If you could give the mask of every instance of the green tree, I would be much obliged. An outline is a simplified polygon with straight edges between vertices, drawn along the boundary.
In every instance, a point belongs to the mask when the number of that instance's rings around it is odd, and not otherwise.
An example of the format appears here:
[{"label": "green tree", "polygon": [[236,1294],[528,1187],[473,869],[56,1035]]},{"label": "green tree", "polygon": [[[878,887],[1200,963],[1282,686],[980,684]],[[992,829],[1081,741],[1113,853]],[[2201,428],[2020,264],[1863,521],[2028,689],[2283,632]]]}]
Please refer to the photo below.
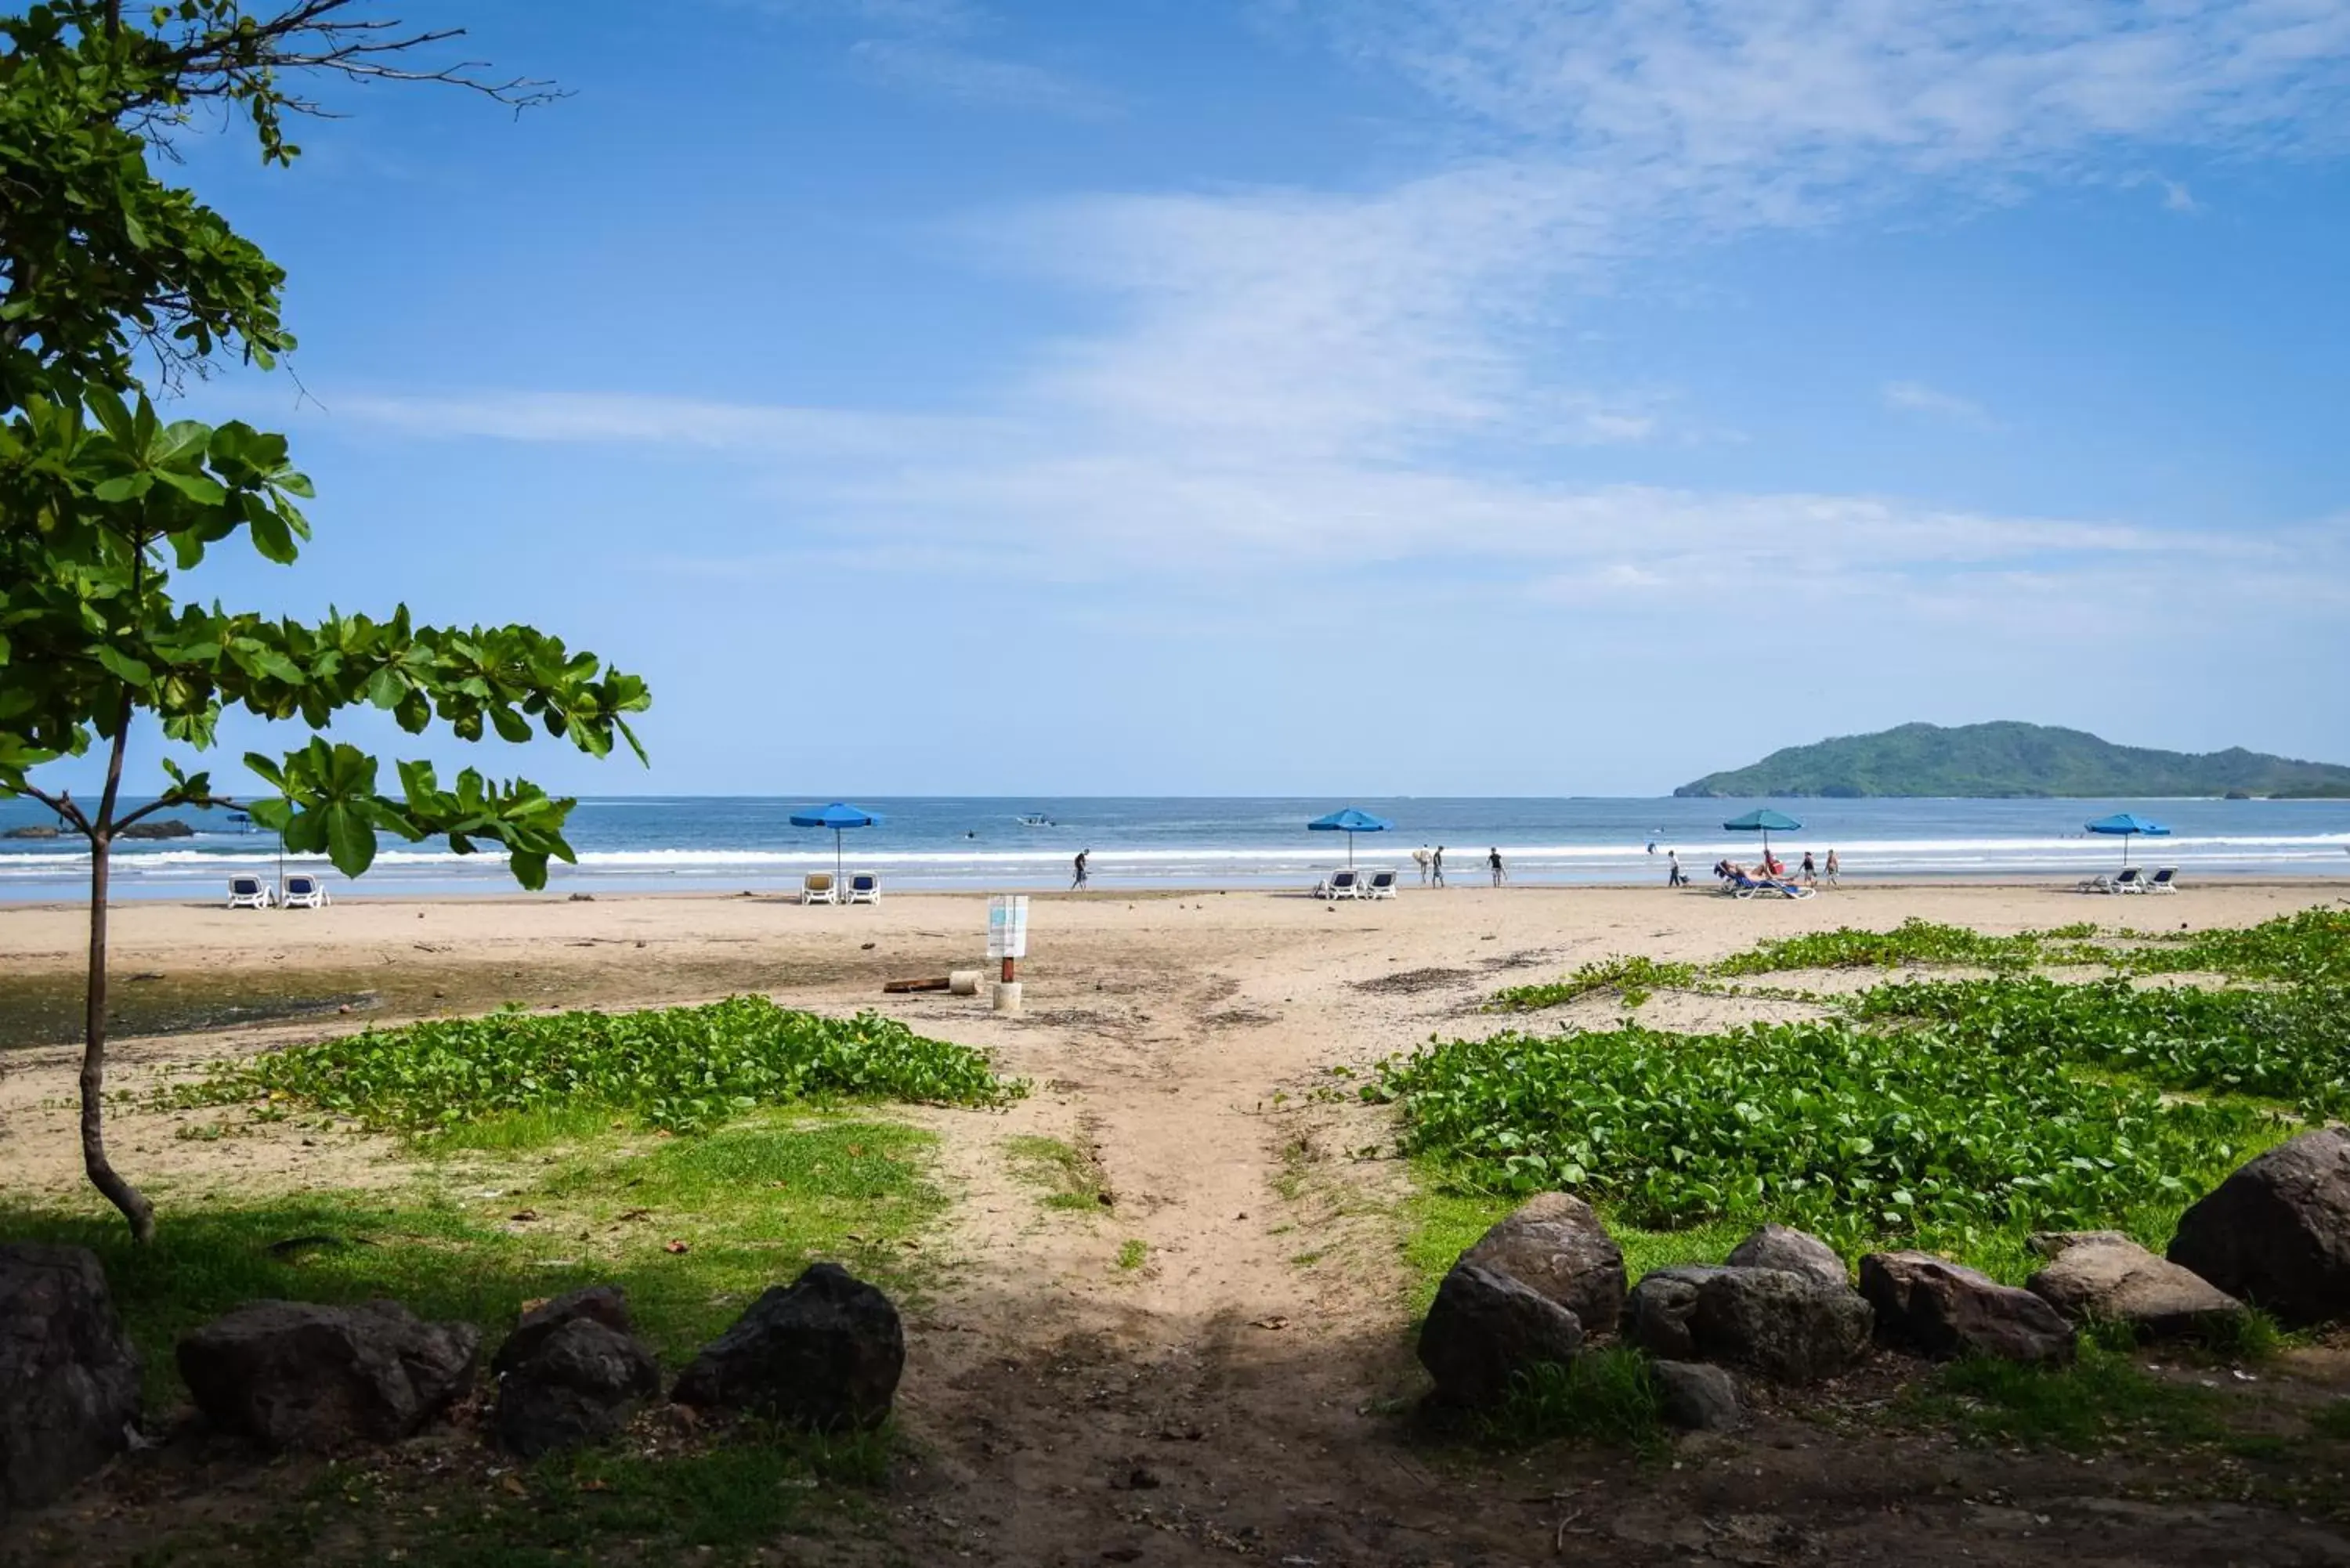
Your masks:
[{"label": "green tree", "polygon": [[[319,107],[298,89],[319,78],[450,81],[518,105],[549,96],[541,83],[484,80],[472,65],[424,69],[408,63],[453,34],[408,32],[343,0],[300,0],[264,12],[241,0],[176,0],[126,19],[120,0],[52,0],[0,18],[0,794],[39,799],[90,844],[90,917],[80,1132],[87,1173],[143,1241],[153,1234],[153,1207],[109,1162],[103,1136],[109,851],[125,828],[157,810],[224,804],[207,774],[161,761],[171,785],[159,800],[128,808],[120,794],[127,745],[144,722],[192,751],[209,750],[228,708],[323,730],[338,711],[363,704],[390,711],[410,734],[442,722],[463,739],[527,740],[541,729],[599,757],[622,741],[642,756],[625,717],[649,707],[644,682],[528,626],[442,628],[413,625],[405,606],[383,619],[333,612],[314,625],[185,602],[174,583],[237,537],[269,561],[290,565],[310,529],[297,504],[313,494],[282,438],[243,424],[163,420],[150,397],[230,356],[266,368],[294,345],[278,317],[284,272],[189,191],[166,182],[172,137],[203,115],[251,129],[265,163],[290,164],[289,121]],[[550,857],[573,858],[562,833],[571,805],[523,780],[491,781],[469,768],[446,789],[423,762],[398,763],[398,793],[384,791],[376,758],[316,735],[296,751],[244,760],[277,794],[253,805],[254,817],[355,877],[369,869],[380,834],[441,839],[459,853],[500,845],[525,887],[543,887]],[[104,786],[94,803],[36,782],[41,764],[96,749],[105,757]]]}]

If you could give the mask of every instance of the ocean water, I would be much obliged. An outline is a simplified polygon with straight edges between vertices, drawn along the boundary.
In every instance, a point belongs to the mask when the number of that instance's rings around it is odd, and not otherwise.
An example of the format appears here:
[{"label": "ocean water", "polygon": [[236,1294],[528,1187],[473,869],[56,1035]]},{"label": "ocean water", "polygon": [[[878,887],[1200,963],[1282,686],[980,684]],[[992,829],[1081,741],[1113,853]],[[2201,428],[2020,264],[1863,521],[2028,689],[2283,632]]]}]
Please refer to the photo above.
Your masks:
[{"label": "ocean water", "polygon": [[[1752,836],[1724,833],[1720,824],[1761,802],[1669,799],[874,798],[857,801],[885,821],[842,836],[842,865],[879,872],[888,888],[1021,889],[1066,887],[1075,853],[1089,848],[1093,884],[1101,888],[1304,886],[1347,857],[1346,836],[1306,832],[1308,819],[1349,804],[1394,821],[1395,831],[1356,838],[1358,865],[1397,867],[1414,883],[1413,848],[1443,845],[1451,881],[1483,881],[1488,848],[1500,847],[1513,882],[1542,884],[1662,883],[1669,847],[1697,877],[1725,852],[1751,861],[1760,846]],[[2084,833],[2086,820],[2126,809],[2170,826],[2173,836],[2131,843],[2133,862],[2179,866],[2182,874],[2350,879],[2350,801],[2134,801],[1825,800],[1772,803],[1806,826],[1772,843],[1792,866],[1804,850],[1838,849],[1847,878],[2073,877],[2120,865],[2123,842]],[[582,799],[568,833],[580,864],[553,867],[550,890],[768,890],[795,885],[801,872],[834,867],[833,835],[787,824],[804,799],[687,796]],[[234,870],[276,874],[276,836],[235,829],[222,814],[182,812],[195,837],[120,846],[112,881],[117,898],[213,898]],[[495,855],[462,856],[387,838],[370,875],[348,890],[360,896],[510,892],[514,887]],[[72,899],[87,893],[88,858],[72,842],[0,838],[0,901]],[[0,800],[0,831],[50,820],[36,803]],[[319,861],[291,857],[288,868],[325,871],[339,892],[344,880]],[[1051,826],[1022,826],[1025,815],[1044,815]]]}]

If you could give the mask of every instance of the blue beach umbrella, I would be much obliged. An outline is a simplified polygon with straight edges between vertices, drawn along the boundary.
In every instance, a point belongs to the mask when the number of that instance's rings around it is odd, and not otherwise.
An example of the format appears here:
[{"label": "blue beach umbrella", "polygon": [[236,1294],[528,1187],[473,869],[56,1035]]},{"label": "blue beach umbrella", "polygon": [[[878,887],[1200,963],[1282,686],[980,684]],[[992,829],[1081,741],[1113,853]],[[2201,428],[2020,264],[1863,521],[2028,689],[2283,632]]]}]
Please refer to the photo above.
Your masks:
[{"label": "blue beach umbrella", "polygon": [[1801,822],[1773,810],[1762,808],[1724,822],[1722,826],[1726,831],[1759,832],[1762,836],[1763,854],[1766,864],[1770,859],[1769,832],[1775,831],[1785,833],[1799,831],[1803,826]]},{"label": "blue beach umbrella", "polygon": [[836,835],[836,878],[841,876],[841,834],[843,830],[879,825],[881,819],[879,815],[842,803],[835,802],[820,807],[792,815],[788,820],[794,826],[830,828]]},{"label": "blue beach umbrella", "polygon": [[1378,832],[1391,829],[1394,825],[1387,820],[1350,807],[1311,820],[1306,826],[1310,831],[1343,831],[1348,835],[1348,865],[1351,869],[1354,863],[1354,835],[1358,832]]},{"label": "blue beach umbrella", "polygon": [[2089,833],[2121,836],[2123,840],[2123,865],[2128,866],[2129,839],[2135,836],[2167,836],[2172,832],[2168,826],[2127,813],[2120,813],[2086,823],[2085,826]]}]

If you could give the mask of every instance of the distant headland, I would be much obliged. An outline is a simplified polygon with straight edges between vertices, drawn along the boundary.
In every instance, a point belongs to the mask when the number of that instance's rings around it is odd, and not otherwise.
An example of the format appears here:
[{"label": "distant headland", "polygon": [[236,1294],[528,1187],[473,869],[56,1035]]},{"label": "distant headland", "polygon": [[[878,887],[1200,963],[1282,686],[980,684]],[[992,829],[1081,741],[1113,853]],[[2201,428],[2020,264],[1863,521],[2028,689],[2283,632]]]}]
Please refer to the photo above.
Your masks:
[{"label": "distant headland", "polygon": [[1709,774],[1673,791],[1679,797],[1812,796],[1839,798],[1900,796],[1994,798],[2041,797],[2112,797],[2350,798],[2350,767],[2284,758],[2237,748],[2200,754],[2118,745],[2080,731],[2012,721],[1946,728],[1921,722],[1783,749],[1748,767]]}]

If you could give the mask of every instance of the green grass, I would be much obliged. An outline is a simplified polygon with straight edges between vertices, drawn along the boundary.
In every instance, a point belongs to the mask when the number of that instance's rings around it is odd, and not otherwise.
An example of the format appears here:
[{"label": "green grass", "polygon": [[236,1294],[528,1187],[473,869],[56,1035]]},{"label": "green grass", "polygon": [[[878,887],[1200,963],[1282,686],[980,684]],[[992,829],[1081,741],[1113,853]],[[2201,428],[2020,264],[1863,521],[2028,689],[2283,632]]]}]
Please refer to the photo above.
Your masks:
[{"label": "green grass", "polygon": [[[783,1533],[821,1540],[858,1529],[879,1511],[862,1494],[885,1483],[895,1441],[893,1428],[826,1437],[743,1424],[711,1442],[654,1455],[615,1446],[556,1455],[515,1471],[470,1463],[344,1465],[319,1471],[306,1486],[280,1486],[262,1499],[259,1517],[215,1519],[164,1534],[135,1561],[186,1568],[226,1568],[232,1564],[306,1563],[400,1563],[405,1568],[556,1568],[586,1562],[671,1561],[684,1552],[696,1563],[730,1564],[771,1561],[770,1545]],[[51,1546],[50,1562],[81,1560],[68,1541],[30,1542]]]},{"label": "green grass", "polygon": [[1635,1349],[1612,1345],[1588,1350],[1565,1365],[1542,1363],[1519,1373],[1500,1406],[1473,1418],[1476,1436],[1485,1445],[1511,1451],[1561,1440],[1598,1447],[1629,1449],[1654,1458],[1669,1448],[1660,1396],[1650,1375],[1647,1358]]},{"label": "green grass", "polygon": [[639,1327],[672,1370],[769,1285],[786,1282],[815,1258],[834,1258],[902,1300],[920,1292],[922,1253],[906,1246],[945,1206],[927,1170],[931,1135],[891,1123],[826,1119],[804,1124],[744,1124],[700,1139],[638,1138],[633,1151],[614,1137],[550,1166],[494,1164],[439,1192],[303,1194],[258,1199],[192,1193],[166,1200],[156,1241],[133,1247],[118,1217],[88,1199],[63,1210],[0,1204],[0,1235],[91,1247],[104,1262],[118,1308],[145,1356],[151,1397],[164,1403],[181,1397],[171,1352],[176,1335],[244,1301],[270,1297],[345,1303],[390,1296],[426,1318],[463,1318],[482,1324],[492,1347],[518,1316],[523,1303],[596,1282],[625,1286]]},{"label": "green grass", "polygon": [[[1404,1262],[1411,1282],[1410,1315],[1415,1323],[1424,1315],[1443,1276],[1466,1249],[1522,1200],[1519,1197],[1446,1188],[1441,1168],[1426,1160],[1416,1162],[1417,1188],[1405,1205]],[[1627,1276],[1635,1280],[1655,1269],[1688,1263],[1718,1263],[1752,1228],[1730,1221],[1670,1231],[1645,1229],[1628,1224],[1602,1206],[1599,1214],[1625,1255]]]},{"label": "green grass", "polygon": [[2309,1419],[2310,1428],[2314,1435],[2338,1440],[2350,1441],[2350,1397],[2338,1397],[2318,1409]]},{"label": "green grass", "polygon": [[1037,1135],[1019,1135],[1003,1139],[1003,1152],[1015,1176],[1044,1190],[1043,1203],[1045,1208],[1083,1212],[1097,1212],[1110,1205],[1102,1167],[1087,1150],[1064,1140]]},{"label": "green grass", "polygon": [[1139,1272],[1148,1262],[1149,1250],[1148,1243],[1139,1239],[1130,1238],[1121,1242],[1116,1259],[1116,1266],[1122,1272]]},{"label": "green grass", "polygon": [[2141,1353],[2106,1345],[2095,1336],[2084,1335],[2075,1365],[2054,1370],[1984,1358],[1952,1363],[1908,1397],[1909,1409],[1976,1441],[2078,1450],[2123,1444],[2181,1447],[2221,1442],[2229,1436],[2220,1396],[2210,1389],[2163,1379],[2144,1370]]},{"label": "green grass", "polygon": [[899,1022],[868,1012],[845,1021],[783,1008],[762,997],[736,997],[712,1004],[617,1013],[579,1011],[553,1015],[510,1012],[365,1032],[269,1053],[167,1092],[170,1102],[186,1105],[289,1102],[355,1117],[372,1127],[426,1136],[443,1135],[481,1118],[546,1113],[626,1112],[670,1131],[702,1131],[760,1106],[879,1099],[991,1106],[1025,1092],[1025,1084],[996,1078],[982,1052],[916,1035]]},{"label": "green grass", "polygon": [[[1709,972],[1721,976],[1738,976],[1794,970],[1893,967],[1906,963],[1960,965],[2010,971],[2028,969],[2046,957],[2045,939],[2057,933],[2025,932],[2009,936],[1987,936],[1964,928],[1912,918],[1889,932],[1849,928],[1762,940],[1751,949],[1712,964]],[[2071,928],[2064,934],[2075,939],[2093,933],[2088,929]]]}]

